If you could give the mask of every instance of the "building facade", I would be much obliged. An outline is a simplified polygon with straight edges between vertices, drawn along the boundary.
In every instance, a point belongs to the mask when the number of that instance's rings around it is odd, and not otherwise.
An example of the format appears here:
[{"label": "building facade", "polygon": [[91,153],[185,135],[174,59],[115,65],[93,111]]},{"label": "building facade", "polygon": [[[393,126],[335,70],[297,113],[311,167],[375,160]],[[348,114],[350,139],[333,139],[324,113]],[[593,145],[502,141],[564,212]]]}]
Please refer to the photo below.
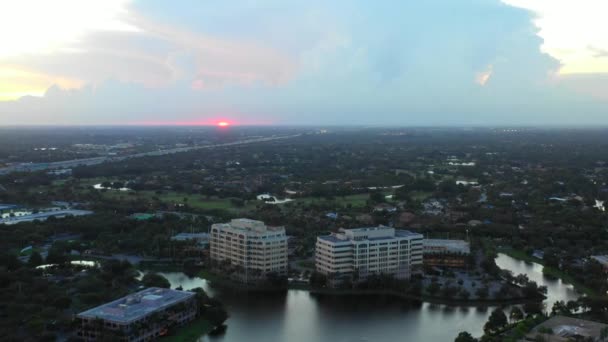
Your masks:
[{"label": "building facade", "polygon": [[423,260],[425,266],[449,267],[460,268],[464,268],[467,264],[467,259],[470,254],[470,244],[463,240],[435,239],[424,239]]},{"label": "building facade", "polygon": [[397,230],[393,228],[384,226],[366,228],[348,229],[341,229],[339,233],[334,233],[330,235],[317,237],[315,258],[316,270],[332,279],[350,279],[354,281],[365,280],[369,275],[380,274],[391,275],[399,279],[409,279],[412,274],[421,272],[422,263],[423,235],[404,230]]},{"label": "building facade", "polygon": [[77,337],[83,341],[90,342],[104,340],[138,342],[155,340],[166,334],[171,328],[181,326],[195,319],[198,311],[195,293],[161,288],[148,288],[141,291],[88,310],[81,313],[76,316],[78,322]]},{"label": "building facade", "polygon": [[253,273],[249,276],[262,275],[272,273],[279,275],[286,275],[288,270],[288,257],[287,238],[284,227],[274,227],[266,226],[263,222],[254,220],[241,218],[232,220],[228,223],[216,224],[211,226],[210,253],[211,259],[216,262],[228,262],[232,265],[242,267],[245,274]]}]

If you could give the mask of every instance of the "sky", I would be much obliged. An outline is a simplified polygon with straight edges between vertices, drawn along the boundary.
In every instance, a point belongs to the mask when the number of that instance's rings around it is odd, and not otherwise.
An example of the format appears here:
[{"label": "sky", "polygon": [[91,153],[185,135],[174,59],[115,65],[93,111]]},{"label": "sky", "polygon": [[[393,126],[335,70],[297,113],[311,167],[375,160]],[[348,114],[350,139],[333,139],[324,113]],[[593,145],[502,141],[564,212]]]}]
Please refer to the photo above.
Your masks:
[{"label": "sky", "polygon": [[505,125],[608,125],[608,0],[435,0],[415,1],[315,0],[254,0],[222,1],[192,0],[0,0],[0,125],[26,124],[31,125],[211,125],[221,121],[244,125],[390,125],[394,126]]}]

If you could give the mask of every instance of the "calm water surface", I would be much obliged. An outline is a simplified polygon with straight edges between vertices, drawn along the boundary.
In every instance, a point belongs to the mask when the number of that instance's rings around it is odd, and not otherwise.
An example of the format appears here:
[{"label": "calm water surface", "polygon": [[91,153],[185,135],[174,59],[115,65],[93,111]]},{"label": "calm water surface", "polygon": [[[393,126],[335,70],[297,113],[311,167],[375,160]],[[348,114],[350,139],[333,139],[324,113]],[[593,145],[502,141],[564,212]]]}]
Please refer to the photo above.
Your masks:
[{"label": "calm water surface", "polygon": [[[225,334],[215,337],[204,336],[199,340],[206,342],[239,342],[243,341],[260,342],[308,342],[313,341],[326,342],[368,342],[421,341],[452,341],[460,331],[469,331],[475,336],[481,336],[483,326],[493,308],[457,307],[424,303],[412,303],[388,297],[320,297],[310,295],[307,291],[297,290],[290,290],[283,295],[247,295],[221,291],[214,289],[202,278],[189,278],[182,273],[174,272],[162,273],[170,281],[173,288],[181,286],[186,290],[202,286],[210,295],[219,297],[226,305],[230,315]],[[543,278],[541,265],[519,261],[500,253],[496,261],[499,267],[513,271],[514,274],[525,273],[530,279],[548,287],[548,297],[546,304],[549,309],[556,300],[572,300],[578,296],[571,286],[558,281]]]}]

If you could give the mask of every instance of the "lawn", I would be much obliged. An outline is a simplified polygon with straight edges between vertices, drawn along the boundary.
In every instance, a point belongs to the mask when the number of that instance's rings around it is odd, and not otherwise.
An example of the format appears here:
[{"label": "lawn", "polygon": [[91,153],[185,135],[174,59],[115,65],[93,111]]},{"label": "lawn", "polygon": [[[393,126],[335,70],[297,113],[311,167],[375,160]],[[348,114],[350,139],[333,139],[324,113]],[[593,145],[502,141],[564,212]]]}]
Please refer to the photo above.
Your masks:
[{"label": "lawn", "polygon": [[432,192],[414,191],[413,191],[409,193],[409,194],[411,198],[417,201],[423,201],[427,199],[432,196]]},{"label": "lawn", "polygon": [[161,341],[176,342],[181,342],[196,341],[202,336],[210,332],[213,328],[209,322],[203,318],[199,317],[187,325],[183,327],[178,330],[173,334],[165,337],[161,339]]},{"label": "lawn", "polygon": [[307,204],[322,204],[335,203],[339,205],[344,206],[349,204],[353,207],[364,207],[369,199],[369,194],[365,193],[363,194],[348,195],[343,197],[337,196],[332,199],[328,199],[320,197],[307,197],[297,198],[295,202],[299,202]]},{"label": "lawn", "polygon": [[[160,195],[156,195],[160,200],[164,202],[171,203],[186,203],[190,206],[194,208],[203,209],[222,209],[226,210],[235,208],[230,199],[226,198],[221,199],[215,198],[207,199],[202,196],[198,195],[195,196],[182,193],[168,192]],[[185,198],[188,201],[184,201]],[[155,195],[153,192],[152,195]]]},{"label": "lawn", "polygon": [[192,208],[199,209],[217,209],[238,211],[250,209],[255,205],[256,201],[252,201],[246,202],[244,207],[236,207],[232,202],[230,198],[206,198],[201,195],[192,195],[184,193],[174,192],[165,192],[158,194],[152,191],[122,191],[109,190],[101,192],[105,198],[120,200],[139,199],[143,201],[149,201],[151,198],[156,197],[162,202],[169,204],[186,204]]}]

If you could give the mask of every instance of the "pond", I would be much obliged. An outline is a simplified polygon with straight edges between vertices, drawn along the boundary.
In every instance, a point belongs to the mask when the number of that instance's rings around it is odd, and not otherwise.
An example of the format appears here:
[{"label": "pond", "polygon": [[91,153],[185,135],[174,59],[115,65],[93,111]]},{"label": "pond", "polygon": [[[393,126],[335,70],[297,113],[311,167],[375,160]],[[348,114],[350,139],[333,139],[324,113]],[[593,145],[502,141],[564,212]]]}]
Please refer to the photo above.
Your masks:
[{"label": "pond", "polygon": [[[322,297],[314,296],[303,290],[289,290],[285,294],[259,295],[249,295],[213,289],[206,280],[199,278],[189,278],[181,272],[159,272],[170,281],[172,288],[181,286],[186,290],[201,286],[212,296],[216,296],[225,303],[230,315],[225,334],[216,337],[202,336],[199,341],[214,342],[234,342],[241,341],[264,342],[279,341],[302,342],[316,341],[325,342],[377,341],[381,342],[406,341],[453,341],[460,331],[468,331],[475,336],[482,336],[484,325],[493,307],[458,307],[397,300],[391,297],[378,296],[370,297]],[[578,297],[572,286],[557,280],[546,279],[542,274],[542,265],[520,261],[500,253],[496,261],[501,268],[510,270],[515,274],[525,273],[531,280],[548,287],[548,296],[546,303],[549,309],[556,300],[570,300]]]}]

